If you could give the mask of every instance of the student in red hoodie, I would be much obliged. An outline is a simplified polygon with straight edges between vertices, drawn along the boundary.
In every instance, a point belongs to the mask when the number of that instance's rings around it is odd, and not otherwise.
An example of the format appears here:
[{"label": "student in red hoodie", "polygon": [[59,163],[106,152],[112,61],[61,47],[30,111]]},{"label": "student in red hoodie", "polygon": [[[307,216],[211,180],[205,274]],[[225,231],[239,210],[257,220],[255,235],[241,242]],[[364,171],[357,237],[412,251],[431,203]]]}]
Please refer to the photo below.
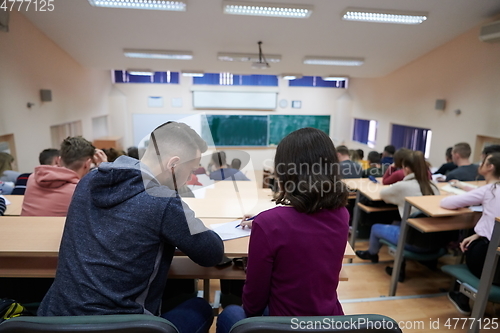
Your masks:
[{"label": "student in red hoodie", "polygon": [[62,142],[60,151],[61,153],[60,161],[61,167],[48,165],[41,165],[35,168],[34,173],[29,177],[23,203],[21,216],[66,216],[71,199],[76,186],[80,179],[90,171],[92,163],[99,164],[106,160],[106,156],[101,150],[97,150],[91,143],[82,137],[69,137]]},{"label": "student in red hoodie", "polygon": [[403,159],[410,154],[412,150],[405,148],[400,148],[395,152],[394,156],[394,163],[389,166],[386,170],[383,176],[383,185],[390,185],[403,180],[405,176],[402,164]]}]

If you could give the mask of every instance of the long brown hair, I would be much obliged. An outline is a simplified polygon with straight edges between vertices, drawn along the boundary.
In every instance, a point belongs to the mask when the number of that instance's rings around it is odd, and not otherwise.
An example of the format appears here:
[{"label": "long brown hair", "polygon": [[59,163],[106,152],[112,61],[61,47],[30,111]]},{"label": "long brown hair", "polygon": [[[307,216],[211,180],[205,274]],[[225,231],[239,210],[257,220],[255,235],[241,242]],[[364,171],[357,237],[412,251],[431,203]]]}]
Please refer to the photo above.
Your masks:
[{"label": "long brown hair", "polygon": [[436,186],[430,181],[428,167],[424,157],[423,153],[419,151],[412,151],[412,152],[404,156],[402,162],[402,167],[408,167],[414,174],[416,179],[419,184],[422,195],[434,195],[433,187]]},{"label": "long brown hair", "polygon": [[313,213],[323,209],[334,209],[342,207],[347,204],[348,191],[339,174],[339,164],[334,144],[327,134],[315,128],[304,128],[295,131],[286,136],[278,145],[275,158],[275,172],[280,188],[276,203],[291,205],[299,212],[308,213]]}]

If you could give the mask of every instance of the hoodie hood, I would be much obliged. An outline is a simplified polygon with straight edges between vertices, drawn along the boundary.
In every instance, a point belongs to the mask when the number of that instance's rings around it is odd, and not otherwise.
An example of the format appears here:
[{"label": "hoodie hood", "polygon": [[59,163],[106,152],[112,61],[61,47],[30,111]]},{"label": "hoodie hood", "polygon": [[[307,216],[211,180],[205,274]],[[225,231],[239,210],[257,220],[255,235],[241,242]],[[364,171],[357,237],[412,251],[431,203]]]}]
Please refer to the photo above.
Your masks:
[{"label": "hoodie hood", "polygon": [[150,188],[163,188],[164,191],[175,193],[166,187],[160,185],[147,166],[143,164],[138,160],[127,156],[121,156],[112,163],[106,162],[100,164],[98,168],[89,174],[91,178],[89,183],[92,201],[95,206],[103,208],[110,208],[130,199],[140,193]]},{"label": "hoodie hood", "polygon": [[72,170],[62,167],[45,165],[41,165],[36,167],[33,176],[36,182],[40,187],[47,188],[58,188],[63,186],[68,183],[77,184],[80,178],[77,173]]}]

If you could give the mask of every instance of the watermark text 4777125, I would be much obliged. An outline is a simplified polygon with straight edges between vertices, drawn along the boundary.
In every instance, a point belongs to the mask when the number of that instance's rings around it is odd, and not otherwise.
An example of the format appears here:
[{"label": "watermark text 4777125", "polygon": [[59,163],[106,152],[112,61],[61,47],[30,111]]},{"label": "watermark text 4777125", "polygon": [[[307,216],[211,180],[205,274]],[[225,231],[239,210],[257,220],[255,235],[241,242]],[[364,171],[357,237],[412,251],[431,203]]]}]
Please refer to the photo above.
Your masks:
[{"label": "watermark text 4777125", "polygon": [[0,0],[0,11],[29,11],[27,10],[43,12],[50,11],[55,11],[54,0]]}]

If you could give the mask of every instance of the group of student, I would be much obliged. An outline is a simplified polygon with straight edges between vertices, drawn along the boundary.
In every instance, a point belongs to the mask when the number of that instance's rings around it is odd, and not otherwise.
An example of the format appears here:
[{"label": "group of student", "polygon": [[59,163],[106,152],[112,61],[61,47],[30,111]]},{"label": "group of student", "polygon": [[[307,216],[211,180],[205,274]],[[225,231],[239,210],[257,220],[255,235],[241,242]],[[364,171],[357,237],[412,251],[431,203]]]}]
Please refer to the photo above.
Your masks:
[{"label": "group of student", "polygon": [[[193,298],[164,313],[161,310],[161,299],[174,251],[178,249],[202,266],[213,266],[221,262],[224,252],[223,242],[217,234],[207,228],[181,200],[176,190],[186,183],[193,171],[199,168],[201,154],[207,150],[206,143],[188,125],[170,122],[160,126],[151,133],[151,142],[140,161],[126,156],[121,156],[112,163],[96,159],[95,150],[76,159],[76,168],[81,176],[73,190],[60,247],[56,277],[38,309],[38,315],[49,316],[147,313],[161,316],[171,321],[180,332],[207,332],[213,321],[213,313],[209,304],[201,298]],[[286,172],[276,175],[280,183],[297,185],[292,190],[282,185],[276,202],[284,205],[261,213],[242,225],[253,229],[250,240],[246,282],[243,291],[243,306],[228,306],[218,317],[217,332],[228,332],[234,323],[244,317],[268,314],[273,316],[288,315],[343,315],[336,293],[349,226],[349,215],[346,208],[348,189],[340,183],[337,154],[331,140],[324,132],[310,128],[305,128],[289,134],[277,147],[275,163],[311,168],[319,159],[327,160],[331,166],[313,174]],[[75,147],[85,143],[63,143],[61,154],[62,166],[46,166],[42,168],[66,168],[73,165],[64,160],[66,146]],[[320,182],[322,188],[298,186],[299,182],[311,178]],[[224,166],[222,155],[217,155],[216,169]],[[89,172],[92,161],[98,166]],[[31,188],[28,183],[26,196]],[[329,265],[317,265],[326,261]]]},{"label": "group of student", "polygon": [[[72,171],[71,180],[61,182],[70,187],[73,195],[58,193],[57,200],[69,199],[66,222],[61,242],[56,277],[37,310],[40,316],[123,314],[143,313],[162,316],[172,322],[180,332],[208,332],[214,318],[210,305],[200,297],[190,299],[162,314],[161,299],[174,253],[177,248],[198,264],[209,267],[221,262],[224,252],[223,242],[216,233],[206,228],[179,196],[178,189],[187,183],[194,171],[199,170],[201,156],[208,146],[194,130],[182,123],[168,122],[154,129],[150,142],[141,160],[122,155],[111,163],[106,161],[105,155],[83,139],[68,138],[61,146],[60,166],[39,166],[28,180],[26,195],[30,193],[31,181],[37,174],[68,173],[63,167]],[[339,179],[343,178],[343,147],[335,147],[329,136],[317,129],[303,128],[288,135],[277,146],[274,162],[278,189],[276,203],[282,205],[241,221],[242,228],[252,228],[248,253],[247,276],[242,293],[242,306],[232,305],[226,307],[217,319],[217,333],[227,333],[237,321],[250,316],[327,316],[344,315],[337,294],[337,288],[349,231],[348,189]],[[487,153],[479,170],[488,183],[487,187],[474,190],[443,203],[450,208],[481,201],[485,207],[483,216],[475,229],[477,236],[467,238],[462,244],[470,249],[476,242],[488,242],[494,217],[500,216],[496,183],[500,180],[500,153]],[[428,169],[421,152],[408,151],[395,166],[403,177],[383,194],[384,199],[399,206],[406,195],[434,195],[439,192],[429,179]],[[213,154],[214,173],[227,174],[224,153]],[[369,251],[359,256],[374,261],[380,246],[374,243]],[[460,153],[454,149],[453,160]]]},{"label": "group of student", "polygon": [[[467,266],[475,276],[480,277],[483,267],[489,242],[491,238],[496,217],[500,217],[500,161],[500,146],[496,145],[488,146],[483,150],[481,162],[477,164],[470,163],[471,147],[466,143],[458,143],[451,150],[447,150],[447,162],[438,171],[447,174],[440,179],[450,182],[453,186],[464,189],[466,193],[444,198],[441,202],[441,208],[452,209],[474,205],[483,205],[483,214],[474,229],[474,234],[461,241],[460,248],[465,253]],[[387,170],[395,175],[399,164],[403,178],[380,192],[381,199],[387,203],[397,205],[402,217],[406,196],[437,195],[441,192],[432,180],[428,166],[421,152],[400,149],[394,155],[394,165]],[[397,245],[400,232],[399,222],[390,224],[374,224],[371,229],[368,251],[356,251],[356,255],[362,259],[378,262],[378,252],[382,246],[381,239]],[[453,291],[448,294],[449,299],[462,314],[471,314],[468,297],[457,291]],[[418,253],[428,253],[436,250],[435,245],[429,243],[424,246],[407,244],[404,249]],[[476,189],[460,183],[460,181],[473,181],[480,179],[485,180],[487,184]],[[500,270],[497,266],[494,284],[500,284]],[[404,266],[398,280],[404,281]],[[392,268],[386,266],[386,272],[392,276]],[[410,214],[419,214],[414,207]]]}]

